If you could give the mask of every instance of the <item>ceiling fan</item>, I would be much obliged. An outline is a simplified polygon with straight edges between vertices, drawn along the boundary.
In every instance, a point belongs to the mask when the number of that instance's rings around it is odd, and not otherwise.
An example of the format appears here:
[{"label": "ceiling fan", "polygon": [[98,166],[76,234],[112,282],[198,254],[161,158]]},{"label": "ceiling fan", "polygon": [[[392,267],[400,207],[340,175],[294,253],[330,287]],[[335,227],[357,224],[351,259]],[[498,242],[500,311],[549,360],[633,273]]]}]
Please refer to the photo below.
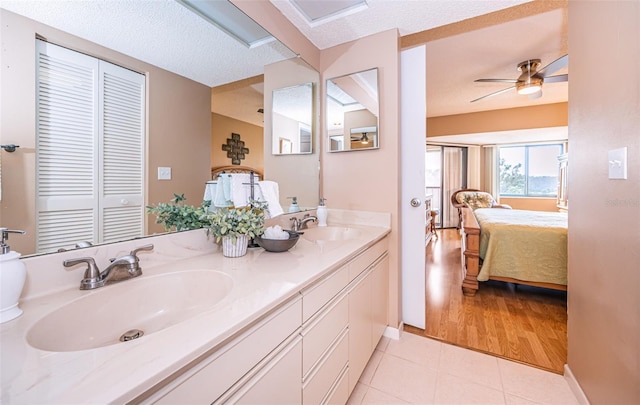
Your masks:
[{"label": "ceiling fan", "polygon": [[353,135],[353,133],[350,137],[351,142],[355,142],[359,141],[362,144],[367,145],[371,141],[370,136],[367,132],[362,132],[361,135]]},{"label": "ceiling fan", "polygon": [[541,59],[529,59],[518,64],[517,69],[522,74],[516,79],[478,79],[474,82],[485,82],[514,83],[513,86],[494,92],[473,100],[470,102],[475,102],[490,97],[515,89],[520,95],[529,95],[531,99],[539,98],[542,94],[542,84],[545,82],[563,82],[568,81],[568,74],[550,76],[555,72],[568,66],[568,54],[567,54],[550,63],[546,66],[539,70],[538,69],[541,63]]}]

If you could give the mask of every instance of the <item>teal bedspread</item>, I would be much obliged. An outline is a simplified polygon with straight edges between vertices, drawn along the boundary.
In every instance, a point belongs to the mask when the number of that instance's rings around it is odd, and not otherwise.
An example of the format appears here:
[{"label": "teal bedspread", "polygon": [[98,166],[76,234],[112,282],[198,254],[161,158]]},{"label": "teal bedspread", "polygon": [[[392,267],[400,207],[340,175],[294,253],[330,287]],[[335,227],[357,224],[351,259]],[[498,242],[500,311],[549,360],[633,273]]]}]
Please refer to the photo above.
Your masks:
[{"label": "teal bedspread", "polygon": [[507,277],[525,281],[542,282],[567,285],[567,213],[562,213],[490,208],[476,209],[474,213],[481,229],[480,244],[480,253],[483,263],[477,278],[480,281],[487,281],[490,276]]}]

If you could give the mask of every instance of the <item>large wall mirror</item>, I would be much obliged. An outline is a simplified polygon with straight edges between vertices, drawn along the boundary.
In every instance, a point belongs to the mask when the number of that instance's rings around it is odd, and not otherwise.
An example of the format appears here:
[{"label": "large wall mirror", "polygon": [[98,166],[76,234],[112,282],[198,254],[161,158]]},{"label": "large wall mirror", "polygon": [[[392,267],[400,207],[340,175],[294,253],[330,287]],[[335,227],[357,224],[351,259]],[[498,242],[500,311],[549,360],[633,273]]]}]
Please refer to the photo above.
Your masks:
[{"label": "large wall mirror", "polygon": [[[212,135],[207,133],[207,122],[211,123],[213,112],[205,91],[204,98],[201,86],[188,79],[154,67],[150,104],[148,109],[155,120],[151,123],[147,141],[150,145],[145,160],[146,181],[149,191],[144,197],[143,205],[169,202],[174,193],[186,193],[188,204],[198,205],[204,193],[206,181],[210,179],[210,168],[215,165],[230,165],[229,161],[212,159],[210,146],[220,149],[221,144],[206,143]],[[17,118],[9,120],[4,107],[0,121],[4,130],[10,124],[22,130],[11,133],[20,133],[20,140],[2,143],[15,143],[21,146],[13,153],[2,151],[2,193],[0,211],[0,225],[27,230],[27,236],[11,237],[11,247],[25,256],[36,253],[35,237],[38,233],[35,217],[36,142],[32,92],[25,92],[23,88],[34,88],[34,74],[20,73],[20,81],[14,86],[3,86],[0,92],[4,98],[17,100],[14,104],[24,113]],[[255,83],[253,87],[265,90],[259,93],[258,107],[264,105],[265,114],[258,114],[254,105],[250,113],[260,116],[259,123],[254,125],[259,133],[260,148],[251,146],[251,156],[264,155],[264,166],[261,158],[247,165],[264,169],[265,179],[276,181],[280,186],[281,205],[287,213],[288,196],[297,196],[301,209],[317,206],[319,191],[318,144],[310,145],[310,153],[285,158],[271,154],[271,111],[268,106],[271,102],[273,89],[306,86],[311,81],[317,89],[320,74],[304,64],[307,76],[295,82],[270,84]],[[29,50],[36,38],[30,30],[52,31],[45,25],[16,16],[11,18],[12,32],[18,32],[15,37],[7,36],[6,41],[12,49],[19,49],[28,56],[13,57],[12,61],[19,60],[16,71],[23,72],[34,71],[35,53]],[[271,77],[286,67],[285,63],[303,65],[303,61],[276,40],[266,45],[278,56],[264,61],[260,67],[270,66]],[[65,38],[81,49],[91,49],[95,56],[116,59],[111,52],[78,35],[74,37],[56,33],[56,37]],[[162,233],[161,227],[154,224],[155,216],[145,214],[147,223],[144,234]],[[172,179],[159,181],[157,174],[160,166],[173,167]],[[142,66],[143,62],[133,56],[123,55],[123,59],[133,66]],[[197,93],[199,98],[188,97],[175,108],[169,108],[183,96]],[[239,91],[234,104],[248,105]],[[228,133],[239,132],[245,138],[247,130],[230,127]],[[52,246],[45,252],[54,252],[59,248],[74,248],[68,244],[64,246]],[[259,48],[248,50],[266,58],[266,51]],[[246,72],[247,79],[260,76],[260,72]],[[132,238],[115,236],[107,241],[113,242]],[[310,130],[316,129],[318,116],[314,115]],[[235,116],[234,125],[248,123]],[[240,61],[233,71],[245,71]],[[292,78],[291,72],[280,72],[279,76]],[[192,117],[198,122],[197,126],[188,127]],[[69,7],[82,7],[82,3],[69,3]],[[216,46],[225,47],[224,41],[215,41]],[[183,142],[188,144],[188,148],[178,146]],[[168,125],[154,125],[157,121]],[[73,223],[79,223],[79,219],[74,217]],[[311,142],[318,142],[316,136]],[[144,67],[138,71],[147,71]],[[10,132],[2,130],[4,135]]]},{"label": "large wall mirror", "polygon": [[265,176],[274,176],[278,181],[282,207],[286,211],[290,210],[292,201],[295,196],[300,210],[313,209],[318,205],[319,195],[319,137],[313,135],[317,130],[319,119],[319,92],[315,90],[320,80],[320,74],[301,58],[291,58],[286,60],[265,66],[264,77],[264,139],[265,145],[264,166]]},{"label": "large wall mirror", "polygon": [[378,68],[368,70],[328,79],[326,83],[326,124],[328,133],[329,151],[334,152],[374,149],[379,148],[379,107],[378,84]]},{"label": "large wall mirror", "polygon": [[277,155],[300,154],[308,154],[312,153],[313,95],[313,82],[274,90],[272,101],[272,154]]}]

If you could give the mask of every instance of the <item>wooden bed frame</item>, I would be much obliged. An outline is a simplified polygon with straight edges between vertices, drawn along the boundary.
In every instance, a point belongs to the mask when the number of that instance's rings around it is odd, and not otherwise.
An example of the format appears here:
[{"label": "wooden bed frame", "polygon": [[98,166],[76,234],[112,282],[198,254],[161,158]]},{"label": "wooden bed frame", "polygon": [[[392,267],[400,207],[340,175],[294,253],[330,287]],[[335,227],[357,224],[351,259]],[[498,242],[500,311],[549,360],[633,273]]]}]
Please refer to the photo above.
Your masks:
[{"label": "wooden bed frame", "polygon": [[219,174],[224,172],[229,174],[234,173],[249,173],[253,171],[255,175],[257,175],[260,180],[264,180],[263,172],[261,170],[246,166],[232,165],[226,166],[219,166],[211,168],[211,180],[217,180]]},{"label": "wooden bed frame", "polygon": [[[474,296],[479,287],[479,282],[477,279],[481,266],[480,251],[480,227],[471,209],[467,207],[461,207],[461,233],[462,237],[461,246],[461,252],[462,288],[464,296]],[[491,280],[527,285],[532,286],[566,291],[568,286],[564,285],[550,283],[525,281],[506,277],[490,276]]]}]

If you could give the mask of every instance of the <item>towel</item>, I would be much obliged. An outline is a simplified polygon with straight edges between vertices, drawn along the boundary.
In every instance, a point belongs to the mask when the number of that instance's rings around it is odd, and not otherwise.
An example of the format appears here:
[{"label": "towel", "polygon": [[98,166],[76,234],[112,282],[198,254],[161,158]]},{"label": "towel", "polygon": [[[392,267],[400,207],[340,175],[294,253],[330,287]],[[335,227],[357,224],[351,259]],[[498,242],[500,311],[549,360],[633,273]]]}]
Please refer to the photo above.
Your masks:
[{"label": "towel", "polygon": [[220,180],[222,181],[224,197],[226,201],[232,201],[231,188],[231,176],[229,175],[221,175],[219,179]]},{"label": "towel", "polygon": [[215,201],[217,182],[213,181],[209,181],[206,183],[205,190],[203,200],[204,201],[211,201],[211,204],[209,208],[209,212],[214,210],[214,206],[213,202]]},{"label": "towel", "polygon": [[284,213],[284,212],[279,202],[279,190],[278,183],[273,181],[259,181],[258,184],[262,197],[268,204],[268,208],[269,218],[273,218],[280,215]]},{"label": "towel", "polygon": [[233,173],[235,174],[230,175],[231,179],[230,185],[231,199],[235,207],[242,207],[247,206],[250,195],[250,174]]},{"label": "towel", "polygon": [[[213,203],[212,205],[216,207],[228,207],[234,204],[225,196],[230,194],[230,181],[228,177],[229,176],[221,175],[218,179],[216,186]],[[225,194],[225,188],[228,191]]]},{"label": "towel", "polygon": [[262,237],[262,238],[267,239],[281,240],[288,239],[290,238],[290,234],[282,229],[280,225],[276,225],[271,227],[266,228]]}]

